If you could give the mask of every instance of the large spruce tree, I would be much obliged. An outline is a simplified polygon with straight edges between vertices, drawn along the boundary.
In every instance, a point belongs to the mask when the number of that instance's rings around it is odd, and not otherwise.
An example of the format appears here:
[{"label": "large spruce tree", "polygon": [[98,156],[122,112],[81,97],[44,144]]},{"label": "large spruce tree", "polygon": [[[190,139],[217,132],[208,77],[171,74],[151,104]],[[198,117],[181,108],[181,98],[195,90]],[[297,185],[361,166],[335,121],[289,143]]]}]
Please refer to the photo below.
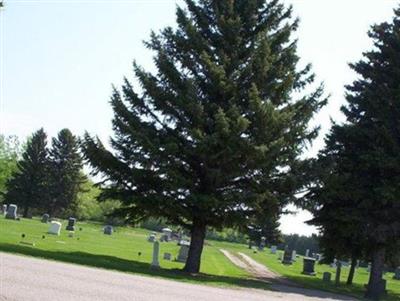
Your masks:
[{"label": "large spruce tree", "polygon": [[114,89],[111,102],[114,113],[113,126],[114,136],[111,140],[112,151],[108,150],[99,140],[86,134],[84,141],[84,151],[95,172],[104,176],[103,196],[122,200],[124,206],[118,211],[130,220],[153,216],[167,218],[169,222],[191,229],[191,243],[188,258],[184,269],[188,272],[199,272],[201,255],[207,226],[217,227],[243,225],[256,210],[270,208],[274,210],[290,200],[300,184],[298,173],[301,165],[299,159],[305,145],[317,135],[317,128],[309,128],[309,121],[326,100],[321,98],[322,88],[318,87],[308,96],[303,91],[313,80],[309,65],[302,69],[298,66],[299,58],[296,53],[296,40],[291,36],[299,23],[291,17],[291,8],[287,9],[277,0],[186,0],[187,9],[177,8],[177,29],[169,27],[157,34],[153,33],[146,46],[155,53],[156,75],[147,72],[135,64],[134,69],[140,88],[135,87],[126,79],[121,90]]},{"label": "large spruce tree", "polygon": [[52,146],[50,150],[50,159],[49,170],[51,177],[49,188],[49,192],[51,197],[47,207],[48,211],[50,215],[60,215],[67,209],[72,209],[71,206],[74,206],[78,193],[81,189],[81,185],[86,180],[82,173],[83,164],[79,146],[78,138],[73,135],[69,129],[62,129],[58,134],[57,138],[52,138]]},{"label": "large spruce tree", "polygon": [[4,203],[13,203],[23,208],[23,216],[27,218],[30,209],[43,207],[48,199],[48,151],[46,147],[47,143],[47,137],[43,129],[41,129],[34,133],[27,143],[26,148],[22,155],[22,159],[17,164],[17,169],[11,176],[6,185],[6,193],[4,197]]},{"label": "large spruce tree", "polygon": [[[384,283],[382,277],[385,260],[400,239],[400,79],[400,9],[398,9],[392,22],[375,25],[369,33],[374,42],[374,49],[364,54],[364,58],[350,67],[360,76],[353,84],[347,87],[347,97],[348,105],[341,108],[348,119],[346,124],[334,127],[328,141],[325,158],[332,158],[337,166],[332,174],[325,175],[326,192],[322,206],[316,219],[324,228],[332,222],[323,222],[321,217],[336,216],[337,228],[343,228],[337,235],[342,235],[348,231],[347,235],[355,235],[355,240],[365,241],[364,252],[371,255],[372,265],[366,297],[377,300],[383,292]],[[339,241],[333,235],[331,245]]]}]

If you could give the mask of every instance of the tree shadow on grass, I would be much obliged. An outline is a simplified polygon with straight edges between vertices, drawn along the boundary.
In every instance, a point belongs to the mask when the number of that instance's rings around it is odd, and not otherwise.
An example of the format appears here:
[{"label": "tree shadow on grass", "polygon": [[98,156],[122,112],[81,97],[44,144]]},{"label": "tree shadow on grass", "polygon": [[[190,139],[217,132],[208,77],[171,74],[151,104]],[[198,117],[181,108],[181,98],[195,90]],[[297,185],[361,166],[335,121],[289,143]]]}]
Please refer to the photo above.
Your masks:
[{"label": "tree shadow on grass", "polygon": [[11,253],[16,253],[29,256],[88,266],[124,272],[150,276],[159,277],[167,279],[200,284],[208,284],[220,286],[235,286],[270,290],[270,286],[265,282],[255,279],[247,279],[235,277],[204,274],[191,275],[177,269],[151,269],[149,263],[132,260],[123,259],[118,257],[103,255],[92,254],[83,252],[68,252],[43,250],[32,247],[18,245],[5,243],[0,243],[0,251]]},{"label": "tree shadow on grass", "polygon": [[[359,300],[367,300],[363,297],[366,290],[363,284],[354,283],[350,286],[342,282],[339,286],[336,286],[332,280],[330,283],[323,282],[321,278],[301,275],[297,276],[290,275],[287,279],[310,289],[321,290],[329,292],[335,294],[340,294],[350,296]],[[389,301],[400,300],[400,294],[394,292],[390,292],[381,298],[382,301]]]}]

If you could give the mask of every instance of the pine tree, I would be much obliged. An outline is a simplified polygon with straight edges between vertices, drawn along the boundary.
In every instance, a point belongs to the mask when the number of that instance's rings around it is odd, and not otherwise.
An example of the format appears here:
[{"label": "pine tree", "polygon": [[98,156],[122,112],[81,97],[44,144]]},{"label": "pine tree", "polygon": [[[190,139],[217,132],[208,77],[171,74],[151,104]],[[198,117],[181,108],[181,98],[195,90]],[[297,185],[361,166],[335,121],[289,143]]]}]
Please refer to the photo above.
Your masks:
[{"label": "pine tree", "polygon": [[49,188],[51,197],[51,199],[48,205],[48,211],[51,216],[63,214],[66,209],[71,209],[71,206],[74,206],[78,193],[86,179],[82,172],[83,164],[79,146],[78,139],[71,133],[69,129],[62,129],[58,134],[57,138],[52,138],[52,146],[50,152],[50,161],[49,168],[51,179]]},{"label": "pine tree", "polygon": [[325,141],[326,143],[325,149],[320,152],[319,156],[314,165],[314,178],[313,185],[308,194],[303,197],[308,201],[306,209],[310,210],[315,217],[307,223],[320,227],[320,232],[319,243],[322,250],[327,261],[331,261],[335,258],[341,260],[351,259],[351,266],[347,282],[350,286],[353,280],[356,264],[358,259],[363,259],[366,254],[365,250],[367,243],[366,239],[367,231],[364,221],[364,213],[359,207],[359,192],[356,188],[359,182],[359,178],[353,176],[352,171],[357,168],[357,153],[353,152],[346,143],[347,140],[352,138],[354,127],[347,125],[340,126],[335,124]]},{"label": "pine tree", "polygon": [[48,197],[48,162],[47,137],[43,129],[41,129],[34,133],[27,143],[26,148],[22,155],[22,159],[18,162],[16,171],[12,174],[11,179],[7,181],[6,188],[7,191],[4,198],[4,203],[12,203],[22,207],[23,209],[23,216],[28,217],[30,209],[37,208],[42,208]]},{"label": "pine tree", "polygon": [[169,222],[191,229],[191,242],[188,258],[184,270],[188,272],[199,272],[201,255],[207,226],[218,228],[242,225],[258,208],[277,208],[293,198],[293,193],[301,184],[298,176],[300,165],[299,158],[307,141],[311,141],[317,134],[317,128],[309,128],[309,121],[324,103],[322,87],[318,87],[310,96],[303,92],[314,80],[309,67],[299,68],[295,41],[291,35],[297,28],[298,22],[291,17],[292,9],[287,9],[277,0],[268,1],[254,0],[186,0],[187,9],[177,8],[177,29],[168,27],[158,34],[153,33],[146,46],[155,52],[156,75],[147,72],[135,64],[134,71],[142,92],[138,93],[126,78],[121,90],[114,89],[111,102],[114,113],[113,125],[114,135],[111,141],[112,153],[98,139],[85,134],[84,151],[95,172],[104,176],[103,196],[122,200],[124,206],[118,211],[130,221],[148,217],[165,217]]},{"label": "pine tree", "polygon": [[372,265],[366,297],[377,300],[383,292],[382,275],[386,256],[400,238],[400,118],[400,34],[400,9],[398,9],[392,22],[373,26],[368,35],[374,40],[374,49],[364,54],[364,59],[351,66],[360,78],[347,88],[347,106],[341,108],[347,118],[347,124],[334,127],[328,141],[325,153],[322,158],[332,160],[334,168],[327,171],[322,179],[323,192],[319,201],[323,206],[316,214],[316,222],[323,226],[324,230],[331,232],[339,231],[327,241],[332,245],[337,244],[354,235],[354,241],[361,240],[363,252],[371,255]]}]

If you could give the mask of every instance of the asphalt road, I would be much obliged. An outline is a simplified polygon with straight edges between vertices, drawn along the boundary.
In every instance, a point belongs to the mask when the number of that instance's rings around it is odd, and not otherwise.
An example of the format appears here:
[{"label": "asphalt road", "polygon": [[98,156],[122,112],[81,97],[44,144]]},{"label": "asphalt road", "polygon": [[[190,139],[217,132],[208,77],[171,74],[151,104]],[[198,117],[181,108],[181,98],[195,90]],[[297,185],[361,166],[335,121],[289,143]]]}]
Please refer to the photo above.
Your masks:
[{"label": "asphalt road", "polygon": [[323,301],[336,300],[350,300],[345,298],[314,294],[315,292],[307,290],[292,292],[279,292],[250,289],[228,289],[189,284],[161,279],[140,276],[64,263],[50,261],[28,257],[18,256],[4,253],[0,253],[0,301],[41,301],[45,300],[64,301],[72,300],[77,301],[100,301],[104,300],[133,301],[151,300],[164,301],[197,301],[201,300],[212,301],[278,301],[319,300]]}]

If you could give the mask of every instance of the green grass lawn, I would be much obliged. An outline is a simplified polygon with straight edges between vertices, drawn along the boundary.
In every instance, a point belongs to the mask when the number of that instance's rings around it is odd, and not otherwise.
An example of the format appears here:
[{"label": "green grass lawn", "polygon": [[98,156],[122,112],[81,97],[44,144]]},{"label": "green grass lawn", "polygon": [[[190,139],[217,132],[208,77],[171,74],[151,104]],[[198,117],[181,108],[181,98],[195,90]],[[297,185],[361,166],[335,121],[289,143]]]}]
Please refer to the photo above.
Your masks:
[{"label": "green grass lawn", "polygon": [[[72,238],[65,229],[66,221],[64,221],[60,237],[47,234],[49,225],[41,223],[38,219],[21,219],[21,221],[7,220],[0,216],[0,251],[15,253],[49,259],[120,271],[165,278],[188,282],[220,286],[237,286],[266,289],[271,289],[268,285],[260,281],[252,279],[249,274],[233,265],[218,249],[223,248],[235,253],[240,252],[247,254],[273,271],[308,288],[319,289],[361,297],[364,292],[363,286],[368,280],[368,274],[364,268],[357,269],[353,287],[344,285],[349,268],[342,268],[342,279],[343,285],[336,287],[332,284],[322,283],[322,272],[331,271],[333,279],[335,270],[326,265],[316,265],[317,277],[301,275],[302,267],[302,258],[298,258],[297,262],[290,266],[282,265],[278,259],[278,254],[274,255],[268,250],[256,253],[241,244],[212,241],[207,241],[202,258],[201,275],[190,276],[181,272],[183,264],[175,261],[162,260],[164,251],[172,254],[173,258],[177,256],[179,248],[175,242],[160,243],[160,261],[161,269],[155,270],[150,268],[152,253],[152,244],[146,241],[150,231],[138,228],[122,227],[115,228],[116,232],[112,236],[104,235],[102,231],[103,226],[95,223],[78,222],[76,226],[77,230]],[[385,276],[389,293],[385,300],[400,300],[400,282],[392,279],[393,273],[387,273]],[[35,243],[34,247],[20,242]],[[21,234],[25,234],[25,239],[21,238]],[[137,253],[141,251],[141,257]]]},{"label": "green grass lawn", "polygon": [[[150,231],[138,228],[122,227],[115,228],[114,235],[103,235],[102,225],[93,223],[77,222],[74,237],[69,237],[65,227],[67,223],[64,220],[60,236],[47,234],[49,224],[43,224],[37,219],[23,219],[19,221],[7,220],[0,216],[0,251],[15,253],[49,259],[139,274],[155,276],[183,281],[222,286],[240,286],[269,289],[267,285],[261,282],[251,279],[248,273],[231,264],[215,246],[207,244],[204,250],[202,258],[201,274],[196,276],[189,276],[181,272],[184,263],[163,260],[163,252],[170,252],[174,259],[177,255],[179,248],[175,242],[160,243],[160,270],[150,269],[152,254],[152,243],[147,242],[147,237]],[[35,246],[29,246],[20,242],[35,243]],[[25,239],[21,238],[21,234],[25,234]],[[141,256],[137,255],[141,251]]]}]

